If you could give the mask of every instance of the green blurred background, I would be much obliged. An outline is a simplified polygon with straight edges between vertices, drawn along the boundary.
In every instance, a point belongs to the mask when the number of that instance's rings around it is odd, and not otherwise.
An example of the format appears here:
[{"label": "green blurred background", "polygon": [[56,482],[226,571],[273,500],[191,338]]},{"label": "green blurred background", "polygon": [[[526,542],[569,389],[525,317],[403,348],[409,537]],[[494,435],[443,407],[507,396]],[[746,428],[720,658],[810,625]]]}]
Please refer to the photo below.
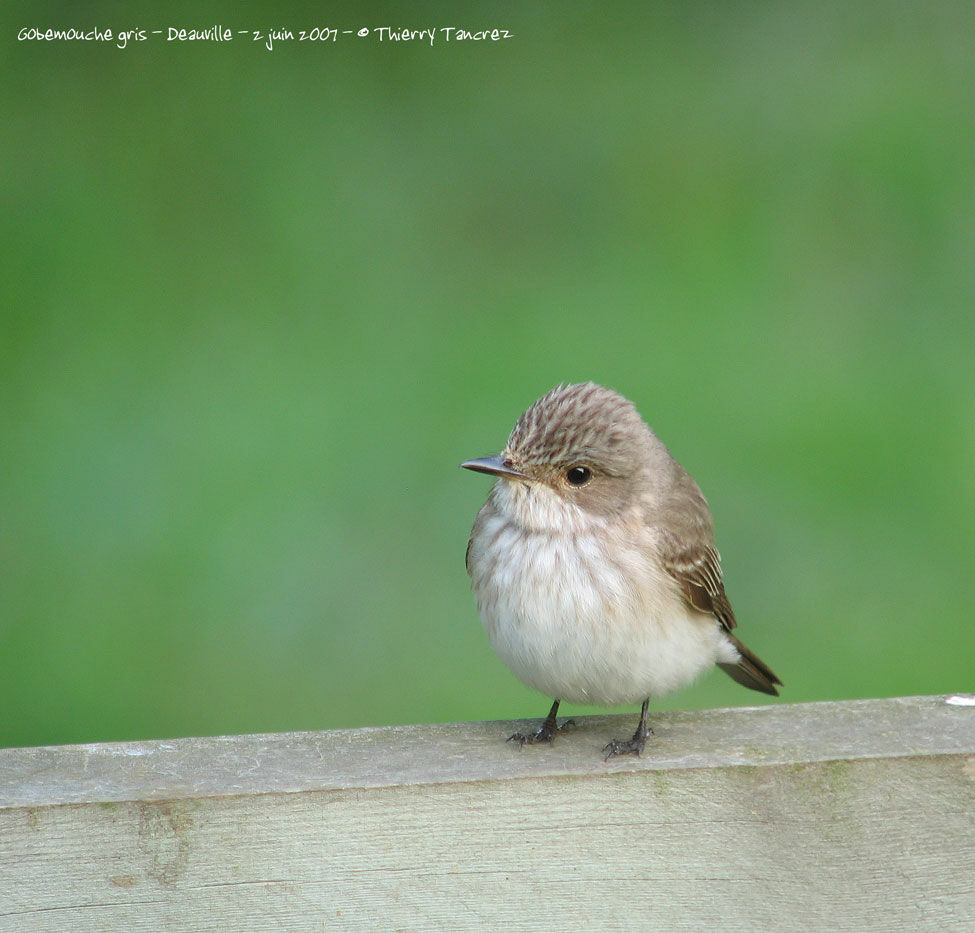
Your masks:
[{"label": "green blurred background", "polygon": [[[468,531],[490,481],[457,469],[461,459],[497,452],[520,411],[556,382],[596,379],[628,395],[709,495],[741,635],[785,680],[784,701],[961,691],[974,688],[975,400],[975,14],[968,3],[707,3],[570,5],[548,2],[371,4],[169,4],[165,12],[121,3],[12,5],[3,22],[3,260],[0,308],[0,745],[15,745],[544,715],[549,700],[521,686],[493,654],[478,621],[463,562]],[[19,27],[193,28],[221,22],[236,28],[496,26],[512,30],[511,41],[394,44],[350,37],[333,44],[130,44],[17,42]],[[763,703],[718,673],[659,707]]]}]

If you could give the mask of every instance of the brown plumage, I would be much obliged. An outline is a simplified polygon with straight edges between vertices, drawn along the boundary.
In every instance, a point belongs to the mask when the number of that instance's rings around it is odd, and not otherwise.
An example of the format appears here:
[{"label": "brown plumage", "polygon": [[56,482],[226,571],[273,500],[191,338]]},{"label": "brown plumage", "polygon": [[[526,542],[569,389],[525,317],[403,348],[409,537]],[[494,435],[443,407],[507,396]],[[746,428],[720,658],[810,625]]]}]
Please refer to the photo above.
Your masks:
[{"label": "brown plumage", "polygon": [[646,735],[646,699],[681,687],[714,663],[745,687],[777,696],[778,677],[731,633],[737,621],[725,591],[710,510],[701,490],[641,418],[632,403],[611,390],[592,383],[557,386],[521,415],[499,457],[464,462],[463,466],[499,477],[477,518],[468,544],[467,562],[483,620],[496,650],[524,681],[558,699],[539,734],[521,741],[550,740],[557,730],[555,715],[559,699],[607,704],[644,700],[640,726],[632,741],[609,743],[610,754],[641,751]]}]

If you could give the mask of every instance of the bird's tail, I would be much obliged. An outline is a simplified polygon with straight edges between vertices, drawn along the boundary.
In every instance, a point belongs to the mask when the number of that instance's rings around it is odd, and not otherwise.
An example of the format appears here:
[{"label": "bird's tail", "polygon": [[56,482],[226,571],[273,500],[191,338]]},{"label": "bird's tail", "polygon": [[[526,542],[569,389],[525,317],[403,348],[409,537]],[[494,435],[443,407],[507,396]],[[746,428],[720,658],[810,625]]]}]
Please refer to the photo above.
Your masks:
[{"label": "bird's tail", "polygon": [[763,662],[735,636],[726,631],[725,636],[737,650],[740,656],[737,662],[718,662],[718,666],[734,680],[745,687],[768,694],[778,696],[776,685],[782,686],[782,682],[768,666]]}]

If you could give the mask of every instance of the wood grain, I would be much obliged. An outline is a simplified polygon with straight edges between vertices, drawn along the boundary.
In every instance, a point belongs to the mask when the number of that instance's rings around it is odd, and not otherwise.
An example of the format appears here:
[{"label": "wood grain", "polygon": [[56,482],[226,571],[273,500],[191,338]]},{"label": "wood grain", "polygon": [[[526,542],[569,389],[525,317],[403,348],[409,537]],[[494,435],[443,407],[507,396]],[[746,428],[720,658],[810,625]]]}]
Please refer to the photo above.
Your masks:
[{"label": "wood grain", "polygon": [[516,748],[503,740],[525,722],[458,724],[0,750],[0,931],[318,930],[974,930],[975,926],[975,707],[950,705],[940,696],[665,713],[658,714],[645,758],[603,762],[598,751],[608,739],[632,731],[635,717],[592,717],[549,747]]}]

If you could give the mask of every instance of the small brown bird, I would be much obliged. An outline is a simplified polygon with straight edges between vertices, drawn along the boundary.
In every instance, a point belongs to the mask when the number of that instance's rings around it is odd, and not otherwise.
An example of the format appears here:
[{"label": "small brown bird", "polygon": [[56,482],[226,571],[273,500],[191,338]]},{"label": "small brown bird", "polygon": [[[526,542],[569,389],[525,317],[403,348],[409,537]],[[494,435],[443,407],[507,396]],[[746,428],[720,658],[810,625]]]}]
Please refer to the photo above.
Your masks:
[{"label": "small brown bird", "polygon": [[480,614],[494,649],[522,681],[555,699],[548,716],[536,734],[510,736],[520,744],[550,742],[562,728],[555,719],[561,701],[610,706],[643,702],[639,724],[631,740],[612,740],[604,749],[607,756],[642,753],[648,733],[648,700],[686,686],[715,664],[747,688],[778,696],[779,678],[731,632],[737,624],[723,584],[710,509],[700,489],[641,418],[632,403],[610,389],[590,383],[556,386],[520,416],[500,456],[464,461],[462,467],[498,477],[473,526],[466,557]]}]

